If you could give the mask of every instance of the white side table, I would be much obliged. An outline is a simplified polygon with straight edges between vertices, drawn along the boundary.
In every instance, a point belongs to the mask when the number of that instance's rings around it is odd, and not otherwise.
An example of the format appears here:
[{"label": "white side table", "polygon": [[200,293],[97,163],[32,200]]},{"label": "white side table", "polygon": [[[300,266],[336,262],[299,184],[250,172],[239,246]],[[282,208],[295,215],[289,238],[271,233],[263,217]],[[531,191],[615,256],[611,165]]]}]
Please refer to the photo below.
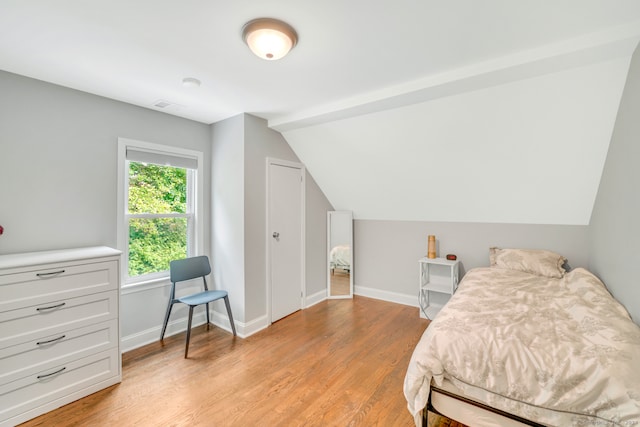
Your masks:
[{"label": "white side table", "polygon": [[[434,319],[447,300],[446,295],[450,296],[453,295],[457,288],[459,279],[459,260],[452,261],[442,258],[436,258],[432,259],[424,257],[419,260],[419,295],[420,317],[423,318]],[[432,299],[430,293],[438,293],[443,295],[436,302]]]}]

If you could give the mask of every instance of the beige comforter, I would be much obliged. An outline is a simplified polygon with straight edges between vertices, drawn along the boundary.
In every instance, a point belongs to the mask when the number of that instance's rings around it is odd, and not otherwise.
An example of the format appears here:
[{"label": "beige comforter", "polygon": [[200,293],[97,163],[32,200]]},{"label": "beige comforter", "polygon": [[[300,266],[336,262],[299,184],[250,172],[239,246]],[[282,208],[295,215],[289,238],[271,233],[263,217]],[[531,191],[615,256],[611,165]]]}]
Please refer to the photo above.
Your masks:
[{"label": "beige comforter", "polygon": [[468,395],[492,406],[544,424],[556,426],[640,426],[640,327],[633,323],[625,309],[611,297],[604,285],[587,270],[579,268],[568,273],[561,279],[551,279],[516,271],[493,268],[480,268],[469,271],[455,294],[427,329],[414,352],[406,375],[404,389],[410,411],[418,423],[420,410],[426,405],[431,380],[440,385],[445,377]]}]

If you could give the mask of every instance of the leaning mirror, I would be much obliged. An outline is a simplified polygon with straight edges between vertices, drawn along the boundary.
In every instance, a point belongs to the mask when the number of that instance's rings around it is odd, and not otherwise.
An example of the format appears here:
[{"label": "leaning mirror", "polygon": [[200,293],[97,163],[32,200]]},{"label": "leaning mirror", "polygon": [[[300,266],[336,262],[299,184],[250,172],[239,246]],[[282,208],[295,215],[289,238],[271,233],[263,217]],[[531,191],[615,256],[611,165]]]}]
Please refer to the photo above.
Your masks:
[{"label": "leaning mirror", "polygon": [[327,239],[328,245],[328,273],[327,290],[328,298],[353,298],[353,216],[351,211],[329,211],[327,227],[328,233]]}]

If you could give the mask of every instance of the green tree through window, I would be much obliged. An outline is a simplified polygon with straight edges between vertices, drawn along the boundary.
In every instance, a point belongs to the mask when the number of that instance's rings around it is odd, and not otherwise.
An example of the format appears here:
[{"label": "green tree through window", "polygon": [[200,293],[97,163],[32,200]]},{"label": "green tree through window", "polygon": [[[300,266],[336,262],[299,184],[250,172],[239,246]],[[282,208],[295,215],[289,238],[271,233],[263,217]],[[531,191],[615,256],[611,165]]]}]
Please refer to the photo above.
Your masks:
[{"label": "green tree through window", "polygon": [[188,184],[189,170],[182,168],[129,161],[128,213],[129,239],[129,253],[128,276],[132,277],[167,271],[171,260],[185,258],[188,253],[189,226],[193,216],[189,197]]}]

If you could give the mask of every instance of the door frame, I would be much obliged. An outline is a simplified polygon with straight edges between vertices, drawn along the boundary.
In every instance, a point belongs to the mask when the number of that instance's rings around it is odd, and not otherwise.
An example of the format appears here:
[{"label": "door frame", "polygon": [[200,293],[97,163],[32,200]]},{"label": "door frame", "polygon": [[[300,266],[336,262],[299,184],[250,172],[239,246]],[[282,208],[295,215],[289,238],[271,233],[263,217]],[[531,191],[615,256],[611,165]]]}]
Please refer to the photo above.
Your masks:
[{"label": "door frame", "polygon": [[266,229],[265,237],[266,253],[266,308],[268,324],[272,324],[272,288],[271,265],[272,260],[271,247],[271,219],[270,215],[271,197],[270,190],[271,180],[270,171],[272,165],[292,168],[299,170],[301,179],[300,183],[301,199],[300,214],[301,212],[301,279],[300,277],[301,288],[300,309],[305,308],[306,292],[306,240],[305,233],[306,229],[305,218],[306,214],[305,210],[306,198],[306,169],[302,163],[268,157],[266,159],[266,187],[265,191]]}]

